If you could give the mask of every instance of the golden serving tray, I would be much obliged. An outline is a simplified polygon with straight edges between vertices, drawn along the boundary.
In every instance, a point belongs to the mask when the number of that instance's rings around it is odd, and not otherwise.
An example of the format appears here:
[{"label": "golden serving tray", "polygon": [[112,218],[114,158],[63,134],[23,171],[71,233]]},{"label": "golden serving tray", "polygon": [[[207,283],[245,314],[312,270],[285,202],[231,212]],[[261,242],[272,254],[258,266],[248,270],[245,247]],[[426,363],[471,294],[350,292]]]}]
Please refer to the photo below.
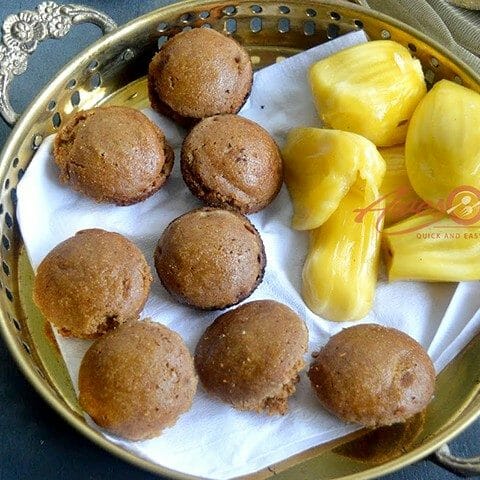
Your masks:
[{"label": "golden serving tray", "polygon": [[[150,13],[118,28],[109,17],[88,7],[43,2],[34,12],[7,17],[3,29],[3,44],[0,48],[0,112],[7,122],[16,125],[1,155],[0,166],[0,262],[0,329],[9,348],[25,375],[50,405],[83,434],[112,453],[140,467],[165,476],[177,478],[193,478],[148,462],[111,443],[85,422],[63,361],[49,327],[31,301],[33,272],[24,251],[22,240],[15,218],[16,186],[43,138],[53,133],[73,112],[101,104],[115,104],[143,107],[148,104],[145,75],[149,61],[158,47],[170,36],[182,30],[197,27],[213,28],[233,36],[246,47],[257,69],[347,32],[363,28],[371,39],[392,39],[409,48],[422,63],[428,84],[446,77],[480,92],[480,76],[441,46],[417,31],[388,17],[348,2],[332,1],[269,1],[239,0],[233,4],[212,0],[208,1],[183,1]],[[480,413],[480,334],[438,377],[436,395],[426,412],[406,424],[369,432],[362,431],[310,450],[248,477],[257,479],[266,478],[274,474],[280,479],[366,479],[386,474],[430,454],[473,422]],[[62,38],[75,23],[94,22],[107,34],[68,64],[38,96],[20,118],[13,110],[8,99],[8,88],[15,75],[21,74],[27,68],[28,54],[34,51],[38,42],[48,38]],[[479,460],[467,461],[451,457],[445,445],[437,454],[439,460],[464,472],[480,472]]]}]

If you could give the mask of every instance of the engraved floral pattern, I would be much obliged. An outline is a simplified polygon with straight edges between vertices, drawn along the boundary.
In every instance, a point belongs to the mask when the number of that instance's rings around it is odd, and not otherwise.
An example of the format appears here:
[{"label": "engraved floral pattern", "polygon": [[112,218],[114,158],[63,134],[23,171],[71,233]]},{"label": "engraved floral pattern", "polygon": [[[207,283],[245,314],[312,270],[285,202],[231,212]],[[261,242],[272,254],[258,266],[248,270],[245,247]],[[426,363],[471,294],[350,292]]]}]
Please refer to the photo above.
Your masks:
[{"label": "engraved floral pattern", "polygon": [[0,74],[5,76],[12,75],[19,75],[25,72],[27,68],[27,61],[28,57],[26,53],[19,49],[14,50],[10,50],[6,47],[0,44]]},{"label": "engraved floral pattern", "polygon": [[43,23],[47,25],[49,36],[53,38],[60,38],[66,35],[72,26],[72,21],[69,15],[62,11],[62,7],[51,1],[49,1],[41,4],[36,8]]},{"label": "engraved floral pattern", "polygon": [[40,19],[37,13],[29,11],[24,11],[17,15],[9,15],[6,19],[3,25],[3,41],[6,46],[14,49],[18,48],[29,53],[35,50],[39,41],[44,39],[46,35],[46,27],[40,21]]},{"label": "engraved floral pattern", "polygon": [[0,113],[8,123],[14,124],[19,117],[12,108],[8,96],[8,88],[14,76],[24,73],[27,69],[28,55],[34,52],[39,42],[47,38],[57,39],[66,35],[74,24],[89,22],[96,23],[105,33],[112,30],[117,26],[108,16],[88,7],[73,5],[60,5],[53,1],[44,1],[34,11],[26,10],[14,15],[10,15],[6,18],[2,27],[2,39],[0,43]]},{"label": "engraved floral pattern", "polygon": [[43,22],[48,23],[52,21],[56,17],[60,16],[61,14],[59,5],[52,1],[47,1],[42,3],[37,7],[37,11],[40,17]]},{"label": "engraved floral pattern", "polygon": [[0,73],[6,76],[19,75],[25,71],[27,67],[28,58],[27,54],[34,52],[38,45],[38,42],[44,39],[48,36],[52,38],[60,38],[67,34],[72,25],[72,20],[68,14],[62,11],[62,7],[52,1],[48,1],[40,4],[35,11],[31,11],[27,10],[15,15],[9,15],[6,19],[2,27],[3,33],[3,45],[0,45]]},{"label": "engraved floral pattern", "polygon": [[[0,82],[4,83],[5,79],[9,82],[13,76],[22,74],[26,71],[28,62],[28,54],[32,53],[37,47],[39,42],[47,37],[58,38],[65,36],[73,24],[72,18],[74,14],[70,10],[75,10],[73,6],[60,6],[52,1],[47,1],[40,4],[35,11],[26,10],[14,15],[10,15],[6,18],[2,27],[2,44],[0,44]],[[4,100],[0,104],[5,105]]]}]

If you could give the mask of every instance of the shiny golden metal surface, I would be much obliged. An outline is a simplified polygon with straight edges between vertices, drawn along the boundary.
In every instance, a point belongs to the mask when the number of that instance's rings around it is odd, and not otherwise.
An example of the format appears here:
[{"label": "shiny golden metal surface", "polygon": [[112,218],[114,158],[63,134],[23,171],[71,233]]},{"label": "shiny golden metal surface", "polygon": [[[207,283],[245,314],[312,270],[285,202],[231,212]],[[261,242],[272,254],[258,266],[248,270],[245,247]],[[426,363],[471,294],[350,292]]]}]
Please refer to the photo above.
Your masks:
[{"label": "shiny golden metal surface", "polygon": [[[147,105],[145,74],[149,60],[162,42],[178,31],[195,26],[211,27],[233,36],[247,48],[256,67],[265,66],[297,52],[347,32],[363,28],[371,39],[390,38],[408,47],[421,60],[429,85],[442,78],[454,80],[480,92],[480,77],[440,46],[418,32],[388,17],[349,3],[332,1],[258,2],[239,0],[233,4],[215,1],[182,1],[139,18],[102,38],[68,64],[38,96],[19,120],[2,152],[0,166],[0,227],[2,268],[0,272],[0,327],[5,340],[25,375],[52,406],[82,433],[109,451],[134,464],[165,476],[180,478],[192,478],[150,463],[107,441],[103,436],[87,425],[82,415],[62,359],[45,322],[31,301],[32,273],[15,219],[16,186],[42,139],[56,130],[75,111],[103,103],[142,107]],[[453,437],[472,422],[480,412],[480,335],[438,376],[436,396],[420,422],[400,430],[384,431],[373,450],[366,452],[363,431],[310,450],[255,474],[249,478],[268,478],[274,471],[280,479],[365,479],[383,475],[425,456]],[[389,434],[398,444],[391,449]]]}]

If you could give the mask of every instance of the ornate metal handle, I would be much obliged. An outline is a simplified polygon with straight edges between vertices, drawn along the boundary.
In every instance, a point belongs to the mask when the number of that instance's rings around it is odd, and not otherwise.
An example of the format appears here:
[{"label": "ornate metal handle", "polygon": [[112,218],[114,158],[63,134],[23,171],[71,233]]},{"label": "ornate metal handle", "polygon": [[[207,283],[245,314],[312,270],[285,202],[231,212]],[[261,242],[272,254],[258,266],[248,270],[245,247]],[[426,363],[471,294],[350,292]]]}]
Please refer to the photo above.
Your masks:
[{"label": "ornate metal handle", "polygon": [[435,452],[435,456],[437,460],[441,465],[457,474],[464,476],[475,476],[480,475],[480,456],[476,457],[468,458],[457,457],[452,455],[448,446],[446,443]]},{"label": "ornate metal handle", "polygon": [[26,10],[16,14],[9,15],[5,20],[2,27],[3,33],[0,45],[0,114],[7,123],[13,126],[20,116],[12,108],[9,97],[9,87],[14,77],[20,75],[26,71],[28,62],[28,55],[35,51],[39,42],[47,38],[60,39],[68,33],[73,25],[83,23],[92,23],[98,26],[104,34],[112,31],[117,27],[116,23],[107,15],[94,9],[84,6],[71,4],[65,5],[59,5],[52,1],[46,1],[37,6],[34,11]]}]

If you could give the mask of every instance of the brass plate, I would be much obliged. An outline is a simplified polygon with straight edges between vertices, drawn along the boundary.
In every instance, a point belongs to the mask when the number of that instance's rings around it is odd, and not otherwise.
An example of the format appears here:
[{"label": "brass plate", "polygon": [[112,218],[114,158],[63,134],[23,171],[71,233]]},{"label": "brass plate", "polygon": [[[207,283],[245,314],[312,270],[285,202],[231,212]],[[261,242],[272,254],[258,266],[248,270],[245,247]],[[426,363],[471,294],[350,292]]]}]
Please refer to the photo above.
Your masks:
[{"label": "brass plate", "polygon": [[[55,132],[60,123],[75,111],[103,103],[143,107],[147,104],[144,74],[149,61],[160,42],[180,30],[194,26],[207,26],[232,35],[248,49],[256,67],[264,66],[346,32],[364,28],[371,39],[390,38],[408,47],[422,61],[428,84],[444,78],[459,82],[480,92],[480,78],[468,67],[422,34],[388,17],[345,2],[324,1],[258,2],[240,0],[233,4],[215,1],[183,1],[139,18],[101,39],[67,65],[22,115],[2,153],[0,167],[0,227],[2,268],[0,272],[0,327],[6,343],[26,376],[49,403],[76,428],[99,445],[120,457],[141,467],[165,476],[179,478],[193,478],[150,463],[109,442],[97,432],[87,425],[81,413],[62,359],[43,319],[31,301],[32,271],[23,249],[22,240],[15,220],[16,186],[42,138]],[[354,440],[366,432],[361,432],[310,450],[248,477],[265,478],[277,472],[277,477],[287,479],[365,479],[383,475],[427,455],[468,426],[480,413],[480,335],[439,375],[436,396],[422,419],[400,430],[386,431],[367,443],[377,446],[369,449],[364,441]],[[88,68],[94,59],[99,63],[94,69]],[[49,110],[52,99],[56,106]]]}]

